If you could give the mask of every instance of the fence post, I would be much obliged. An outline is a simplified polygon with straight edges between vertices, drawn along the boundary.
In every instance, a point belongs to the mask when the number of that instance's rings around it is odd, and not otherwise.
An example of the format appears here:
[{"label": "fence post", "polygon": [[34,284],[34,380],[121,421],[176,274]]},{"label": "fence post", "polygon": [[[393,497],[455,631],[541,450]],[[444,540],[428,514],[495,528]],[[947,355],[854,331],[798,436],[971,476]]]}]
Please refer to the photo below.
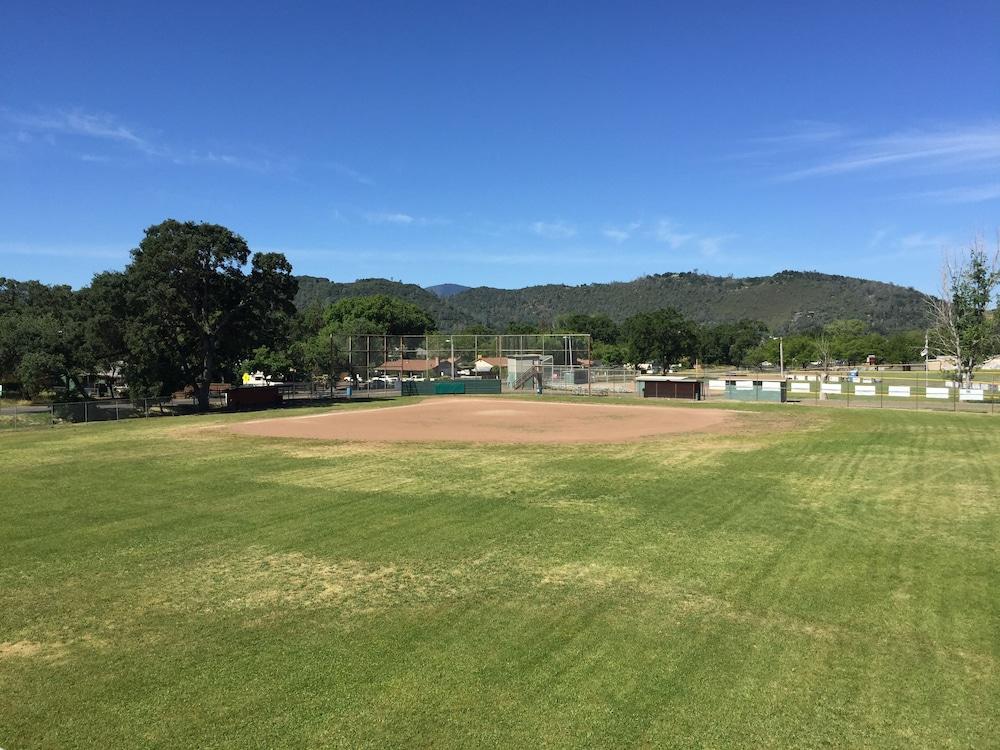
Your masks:
[{"label": "fence post", "polygon": [[116,421],[120,421],[119,406],[119,404],[117,400],[115,402],[115,409]]},{"label": "fence post", "polygon": [[13,409],[13,430],[15,430],[16,432],[17,426],[17,405],[15,402]]},{"label": "fence post", "polygon": [[89,422],[88,407],[88,403],[85,399],[84,404],[84,408],[85,424]]},{"label": "fence post", "polygon": [[49,409],[49,413],[50,417],[49,422],[50,428],[54,427],[55,425],[54,404],[50,404]]}]

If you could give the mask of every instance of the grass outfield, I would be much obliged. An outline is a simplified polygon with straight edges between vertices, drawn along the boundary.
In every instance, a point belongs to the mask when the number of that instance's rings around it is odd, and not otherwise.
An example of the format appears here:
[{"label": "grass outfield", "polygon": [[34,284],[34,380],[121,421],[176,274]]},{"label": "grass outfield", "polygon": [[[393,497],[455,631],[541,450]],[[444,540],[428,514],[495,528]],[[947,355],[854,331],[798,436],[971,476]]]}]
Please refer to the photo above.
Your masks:
[{"label": "grass outfield", "polygon": [[988,416],[738,405],[746,411],[736,434],[684,436],[625,446],[383,446],[237,437],[211,427],[260,415],[148,420],[0,434],[0,748],[432,746],[988,747],[1000,737],[1000,422]]}]

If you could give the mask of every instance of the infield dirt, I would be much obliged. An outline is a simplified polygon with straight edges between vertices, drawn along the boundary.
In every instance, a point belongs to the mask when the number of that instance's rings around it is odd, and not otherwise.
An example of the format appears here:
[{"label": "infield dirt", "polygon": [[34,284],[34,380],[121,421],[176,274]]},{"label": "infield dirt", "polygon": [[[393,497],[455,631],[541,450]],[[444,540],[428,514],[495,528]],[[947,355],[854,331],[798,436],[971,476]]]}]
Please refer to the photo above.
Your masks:
[{"label": "infield dirt", "polygon": [[377,442],[423,442],[526,443],[619,443],[678,433],[727,431],[734,421],[734,413],[714,409],[633,405],[608,405],[478,398],[456,396],[431,399],[412,404],[383,409],[333,412],[316,415],[251,421],[236,425],[231,429],[238,434],[275,437]]}]

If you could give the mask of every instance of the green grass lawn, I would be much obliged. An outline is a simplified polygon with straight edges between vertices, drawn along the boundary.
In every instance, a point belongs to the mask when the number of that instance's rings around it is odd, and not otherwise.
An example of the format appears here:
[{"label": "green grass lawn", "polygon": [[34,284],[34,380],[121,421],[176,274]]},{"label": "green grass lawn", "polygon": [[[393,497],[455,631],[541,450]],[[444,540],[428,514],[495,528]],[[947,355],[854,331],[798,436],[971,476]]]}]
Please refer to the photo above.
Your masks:
[{"label": "green grass lawn", "polygon": [[0,748],[356,747],[989,747],[1000,738],[1000,420],[988,416],[738,405],[739,430],[733,435],[694,435],[625,446],[383,446],[235,437],[213,427],[261,415],[141,420],[0,434]]}]

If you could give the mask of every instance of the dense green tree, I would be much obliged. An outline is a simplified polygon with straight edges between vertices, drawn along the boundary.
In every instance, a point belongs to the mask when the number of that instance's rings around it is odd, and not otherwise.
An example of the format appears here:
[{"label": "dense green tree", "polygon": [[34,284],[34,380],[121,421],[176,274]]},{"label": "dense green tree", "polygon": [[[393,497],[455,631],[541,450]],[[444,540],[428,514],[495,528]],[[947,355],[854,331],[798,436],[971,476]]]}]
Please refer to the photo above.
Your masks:
[{"label": "dense green tree", "polygon": [[533,323],[510,321],[504,328],[504,335],[531,335],[543,333],[542,327]]},{"label": "dense green tree", "polygon": [[78,300],[70,288],[63,285],[46,285],[36,281],[21,282],[0,277],[0,378],[18,380],[27,395],[34,396],[49,387],[64,388],[68,397],[86,397],[77,375],[88,365]]},{"label": "dense green tree", "polygon": [[883,340],[876,334],[872,334],[867,323],[860,320],[837,320],[824,327],[824,334],[828,339],[831,352],[834,359],[851,364],[857,364],[865,361],[868,356],[874,354],[878,357],[878,350],[882,348]]},{"label": "dense green tree", "polygon": [[619,328],[609,316],[601,314],[593,315],[577,313],[560,316],[555,322],[555,333],[576,333],[589,334],[594,342],[600,342],[608,344],[616,343],[619,339],[620,333]]},{"label": "dense green tree", "polygon": [[408,334],[417,334],[432,331],[436,328],[435,322],[429,313],[415,304],[383,294],[345,298],[327,307],[324,312],[327,326],[338,333],[399,335]]},{"label": "dense green tree", "polygon": [[494,335],[498,332],[488,326],[481,324],[473,324],[462,328],[455,333],[458,335],[476,335],[480,336],[487,335]]},{"label": "dense green tree", "polygon": [[268,381],[289,379],[289,374],[295,369],[293,359],[287,350],[280,349],[276,350],[266,346],[260,346],[255,349],[250,356],[242,361],[239,368],[243,372],[250,373],[261,372]]},{"label": "dense green tree", "polygon": [[125,339],[130,353],[132,378],[148,387],[174,387],[187,384],[194,385],[200,409],[208,409],[209,384],[222,373],[232,372],[237,362],[257,347],[272,345],[293,313],[296,285],[289,262],[279,253],[252,254],[244,238],[219,225],[169,220],[146,229],[144,240],[132,252],[132,260],[127,268],[128,312]]},{"label": "dense green tree", "polygon": [[696,356],[697,346],[697,333],[694,325],[673,308],[664,308],[653,312],[637,314],[625,320],[622,325],[622,339],[632,363],[651,362],[666,366],[679,361],[683,358]]},{"label": "dense green tree", "polygon": [[769,335],[766,325],[759,321],[741,320],[737,322],[704,326],[699,331],[699,357],[704,364],[711,365],[725,364],[738,365],[742,363],[750,350],[759,345]]},{"label": "dense green tree", "polygon": [[598,341],[593,344],[592,353],[593,359],[606,367],[619,368],[628,362],[629,357],[627,346],[617,343],[611,344]]},{"label": "dense green tree", "polygon": [[924,360],[920,352],[924,349],[925,335],[923,331],[911,331],[894,334],[886,338],[882,348],[878,355],[881,361],[892,363],[910,363]]},{"label": "dense green tree", "polygon": [[94,275],[90,285],[77,292],[79,322],[81,363],[89,370],[117,374],[126,366],[129,358],[125,335],[125,322],[128,316],[127,303],[128,296],[126,274],[119,272],[105,272]]}]

